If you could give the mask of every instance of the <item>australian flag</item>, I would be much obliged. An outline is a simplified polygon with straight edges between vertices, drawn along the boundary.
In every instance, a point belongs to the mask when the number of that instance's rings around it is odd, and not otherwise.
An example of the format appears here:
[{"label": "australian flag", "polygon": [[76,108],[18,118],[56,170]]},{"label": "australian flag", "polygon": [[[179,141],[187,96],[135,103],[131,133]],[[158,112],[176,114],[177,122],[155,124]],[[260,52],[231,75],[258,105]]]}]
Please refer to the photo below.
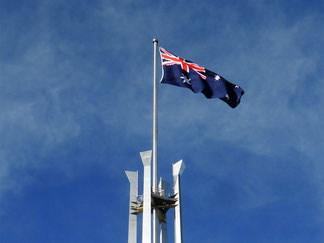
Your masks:
[{"label": "australian flag", "polygon": [[188,60],[179,57],[172,54],[164,49],[165,48],[160,47],[160,53],[162,62],[163,70],[163,76],[160,83],[164,83],[187,88],[191,89],[195,94],[200,92],[204,94],[206,98],[219,98],[225,102],[234,109],[240,102],[241,97],[244,93],[243,89],[236,85],[231,83],[219,75],[196,64]]}]

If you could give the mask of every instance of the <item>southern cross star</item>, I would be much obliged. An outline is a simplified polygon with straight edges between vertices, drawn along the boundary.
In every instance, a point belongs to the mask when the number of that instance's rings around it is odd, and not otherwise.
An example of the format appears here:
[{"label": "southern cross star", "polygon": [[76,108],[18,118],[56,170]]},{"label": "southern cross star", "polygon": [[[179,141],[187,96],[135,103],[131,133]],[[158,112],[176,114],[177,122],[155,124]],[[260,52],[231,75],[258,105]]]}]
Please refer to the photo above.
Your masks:
[{"label": "southern cross star", "polygon": [[187,84],[191,85],[190,81],[192,80],[190,79],[188,79],[183,76],[179,78],[183,79],[183,83],[187,83]]},{"label": "southern cross star", "polygon": [[216,80],[214,81],[219,81],[220,80],[220,76],[218,75],[216,75],[214,79]]}]

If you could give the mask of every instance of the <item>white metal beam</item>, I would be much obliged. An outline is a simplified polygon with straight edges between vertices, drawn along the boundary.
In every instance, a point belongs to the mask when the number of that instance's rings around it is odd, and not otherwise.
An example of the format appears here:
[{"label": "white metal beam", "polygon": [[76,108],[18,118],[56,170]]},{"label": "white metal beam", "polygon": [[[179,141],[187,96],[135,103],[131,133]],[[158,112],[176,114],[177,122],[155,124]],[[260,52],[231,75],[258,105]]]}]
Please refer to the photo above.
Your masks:
[{"label": "white metal beam", "polygon": [[138,171],[125,171],[127,177],[130,183],[130,192],[129,211],[129,222],[128,239],[128,243],[137,243],[137,215],[132,214],[133,212],[132,208],[131,210],[132,202],[136,202],[138,195]]},{"label": "white metal beam", "polygon": [[180,177],[183,172],[185,168],[185,166],[182,160],[181,160],[172,165],[173,171],[174,193],[176,195],[175,197],[177,200],[177,205],[175,208],[175,213],[174,211],[175,218],[174,222],[175,232],[174,230],[175,238],[175,243],[183,243],[182,228],[182,221],[181,202],[181,190]]},{"label": "white metal beam", "polygon": [[144,174],[143,193],[143,212],[142,233],[142,243],[151,243],[151,162],[152,152],[151,150],[149,151],[141,152],[140,154],[144,168]]}]

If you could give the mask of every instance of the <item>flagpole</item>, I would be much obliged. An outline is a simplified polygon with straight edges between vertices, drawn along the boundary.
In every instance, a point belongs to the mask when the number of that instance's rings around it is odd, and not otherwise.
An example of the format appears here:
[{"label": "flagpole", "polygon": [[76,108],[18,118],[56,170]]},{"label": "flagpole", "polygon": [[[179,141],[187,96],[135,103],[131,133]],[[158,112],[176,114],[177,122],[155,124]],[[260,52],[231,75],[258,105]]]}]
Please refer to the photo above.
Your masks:
[{"label": "flagpole", "polygon": [[[153,83],[153,164],[152,168],[153,172],[153,182],[152,180],[153,193],[157,193],[157,176],[158,178],[157,171],[157,51],[158,41],[157,39],[153,39],[154,51],[154,62]],[[157,220],[158,220],[156,208],[153,208],[153,243],[157,243],[158,229],[158,224]]]}]

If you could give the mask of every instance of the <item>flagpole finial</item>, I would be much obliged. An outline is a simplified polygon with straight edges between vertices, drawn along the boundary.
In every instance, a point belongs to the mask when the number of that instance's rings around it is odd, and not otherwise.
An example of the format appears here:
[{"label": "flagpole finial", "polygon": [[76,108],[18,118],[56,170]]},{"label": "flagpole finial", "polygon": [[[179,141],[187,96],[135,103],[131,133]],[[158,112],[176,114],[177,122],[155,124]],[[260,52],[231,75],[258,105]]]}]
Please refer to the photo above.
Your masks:
[{"label": "flagpole finial", "polygon": [[154,44],[155,42],[158,43],[159,42],[157,38],[156,40],[154,37],[153,42]]}]

